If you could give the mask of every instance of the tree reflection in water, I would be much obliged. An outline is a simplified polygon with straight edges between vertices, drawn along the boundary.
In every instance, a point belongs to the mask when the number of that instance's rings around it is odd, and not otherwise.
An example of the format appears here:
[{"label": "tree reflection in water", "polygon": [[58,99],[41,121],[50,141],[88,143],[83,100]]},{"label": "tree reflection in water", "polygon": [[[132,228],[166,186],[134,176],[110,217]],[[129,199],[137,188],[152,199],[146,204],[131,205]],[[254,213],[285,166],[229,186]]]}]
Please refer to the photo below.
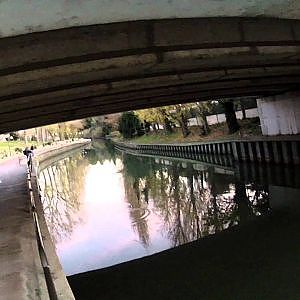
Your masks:
[{"label": "tree reflection in water", "polygon": [[269,203],[268,188],[252,183],[242,183],[234,174],[230,175],[220,172],[212,167],[207,167],[198,162],[195,166],[189,162],[155,158],[135,156],[122,152],[124,183],[126,197],[131,207],[130,214],[134,228],[138,233],[141,242],[146,248],[149,244],[149,231],[147,220],[143,215],[146,209],[150,210],[164,220],[164,227],[162,232],[167,232],[168,237],[172,242],[173,247],[225,229],[231,226],[243,223],[256,216],[268,213],[269,209]]},{"label": "tree reflection in water", "polygon": [[170,246],[175,246],[195,240],[207,235],[216,233],[234,225],[242,224],[255,217],[269,213],[269,195],[267,186],[252,182],[244,182],[231,171],[206,165],[201,162],[131,155],[124,152],[115,151],[111,144],[99,142],[94,143],[94,147],[85,152],[85,157],[80,153],[56,162],[42,171],[40,175],[40,185],[44,194],[43,203],[46,220],[55,243],[69,237],[72,232],[74,225],[81,222],[79,211],[81,203],[81,196],[84,192],[84,182],[88,165],[101,164],[108,160],[123,166],[121,170],[123,177],[124,189],[133,231],[138,235],[140,244],[146,249],[151,246],[151,231],[153,224],[150,220],[152,216],[156,216],[160,227],[156,228],[164,239],[170,240]]},{"label": "tree reflection in water", "polygon": [[39,183],[41,188],[43,208],[46,221],[53,240],[55,244],[69,237],[75,225],[81,222],[81,220],[77,213],[79,211],[81,202],[81,196],[84,192],[84,186],[85,176],[88,165],[88,161],[82,158],[82,153],[77,153],[77,154],[63,159],[42,170],[39,175]]}]

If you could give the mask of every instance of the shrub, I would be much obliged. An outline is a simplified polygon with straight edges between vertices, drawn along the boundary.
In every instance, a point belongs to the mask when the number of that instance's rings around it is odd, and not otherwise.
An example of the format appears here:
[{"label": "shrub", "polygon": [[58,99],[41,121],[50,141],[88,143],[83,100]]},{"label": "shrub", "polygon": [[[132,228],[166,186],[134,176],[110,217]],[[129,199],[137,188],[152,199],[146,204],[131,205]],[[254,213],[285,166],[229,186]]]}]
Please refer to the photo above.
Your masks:
[{"label": "shrub", "polygon": [[137,134],[138,132],[140,135],[141,128],[141,124],[139,119],[132,111],[130,112],[126,112],[122,114],[119,120],[119,124],[118,129],[124,138],[131,138]]}]

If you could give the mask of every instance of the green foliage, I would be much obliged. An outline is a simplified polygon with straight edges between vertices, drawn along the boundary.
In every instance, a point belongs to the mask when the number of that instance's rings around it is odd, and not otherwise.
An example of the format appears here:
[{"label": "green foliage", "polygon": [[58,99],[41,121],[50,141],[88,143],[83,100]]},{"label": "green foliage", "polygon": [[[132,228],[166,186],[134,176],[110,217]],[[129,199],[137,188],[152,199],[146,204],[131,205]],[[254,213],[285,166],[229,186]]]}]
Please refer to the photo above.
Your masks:
[{"label": "green foliage", "polygon": [[141,132],[141,124],[139,118],[133,113],[135,112],[129,111],[131,112],[126,112],[122,114],[119,120],[119,124],[118,129],[124,138],[131,138]]},{"label": "green foliage", "polygon": [[124,169],[126,173],[126,175],[130,176],[136,179],[144,178],[150,175],[151,166],[149,164],[153,161],[149,158],[145,157],[139,157],[131,155],[124,153],[123,159]]},{"label": "green foliage", "polygon": [[17,147],[13,150],[17,153],[22,153],[23,151],[23,149],[21,148]]},{"label": "green foliage", "polygon": [[88,117],[90,118],[86,118],[84,121],[84,126],[83,124],[84,129],[94,129],[96,127],[96,123],[97,123],[95,118],[93,117]]},{"label": "green foliage", "polygon": [[102,136],[105,137],[105,136],[110,134],[112,130],[112,125],[108,123],[104,122],[103,126],[102,127]]},{"label": "green foliage", "polygon": [[98,161],[98,157],[97,153],[95,149],[89,149],[85,150],[86,152],[86,156],[88,159],[90,164],[95,165],[96,165]]}]

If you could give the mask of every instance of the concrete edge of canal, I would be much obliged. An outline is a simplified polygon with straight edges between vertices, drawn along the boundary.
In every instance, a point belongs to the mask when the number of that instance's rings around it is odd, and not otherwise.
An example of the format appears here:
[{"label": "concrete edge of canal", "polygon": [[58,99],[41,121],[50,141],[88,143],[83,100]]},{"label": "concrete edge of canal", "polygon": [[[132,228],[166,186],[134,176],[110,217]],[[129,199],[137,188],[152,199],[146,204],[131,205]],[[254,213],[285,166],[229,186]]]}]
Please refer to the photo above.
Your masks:
[{"label": "concrete edge of canal", "polygon": [[[72,291],[69,285],[65,274],[63,270],[58,257],[56,253],[55,246],[52,241],[51,237],[44,215],[43,211],[43,207],[40,196],[38,181],[39,165],[53,158],[58,155],[68,152],[73,150],[82,148],[91,142],[89,141],[78,141],[80,142],[69,144],[63,145],[57,148],[47,150],[37,154],[34,158],[33,166],[34,165],[31,177],[32,192],[35,203],[35,210],[37,214],[39,226],[42,238],[43,245],[45,250],[46,259],[48,262],[50,271],[50,275],[48,279],[52,282],[53,285],[50,289],[54,289],[54,293],[58,297],[56,298],[50,295],[49,299],[63,299],[61,300],[75,299]],[[49,291],[49,284],[47,282],[48,289],[48,293]],[[43,265],[42,257],[41,262]]]},{"label": "concrete edge of canal", "polygon": [[211,158],[207,156],[216,155],[220,157],[231,157],[234,161],[267,163],[284,164],[300,164],[300,135],[296,136],[278,137],[264,137],[244,139],[211,141],[195,143],[169,144],[137,144],[125,142],[121,142],[112,140],[116,147],[125,150],[129,150],[147,154],[169,156],[183,157],[188,156],[197,156],[196,158],[201,160],[211,162]]}]

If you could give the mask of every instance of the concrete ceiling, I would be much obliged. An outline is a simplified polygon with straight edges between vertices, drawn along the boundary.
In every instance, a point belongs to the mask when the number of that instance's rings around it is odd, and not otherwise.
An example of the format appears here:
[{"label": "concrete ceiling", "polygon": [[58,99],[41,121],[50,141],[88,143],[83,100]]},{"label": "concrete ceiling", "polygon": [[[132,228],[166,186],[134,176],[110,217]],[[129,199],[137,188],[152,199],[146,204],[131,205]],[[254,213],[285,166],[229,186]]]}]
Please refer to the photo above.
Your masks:
[{"label": "concrete ceiling", "polygon": [[4,37],[36,32],[79,26],[141,20],[185,18],[229,17],[268,17],[294,19],[300,19],[300,4],[299,0],[125,0],[29,0],[0,0],[0,36]]},{"label": "concrete ceiling", "polygon": [[247,95],[270,95],[298,89],[300,81],[300,21],[268,18],[201,18],[136,21],[77,27],[0,38],[0,133],[96,115],[167,104]]}]

